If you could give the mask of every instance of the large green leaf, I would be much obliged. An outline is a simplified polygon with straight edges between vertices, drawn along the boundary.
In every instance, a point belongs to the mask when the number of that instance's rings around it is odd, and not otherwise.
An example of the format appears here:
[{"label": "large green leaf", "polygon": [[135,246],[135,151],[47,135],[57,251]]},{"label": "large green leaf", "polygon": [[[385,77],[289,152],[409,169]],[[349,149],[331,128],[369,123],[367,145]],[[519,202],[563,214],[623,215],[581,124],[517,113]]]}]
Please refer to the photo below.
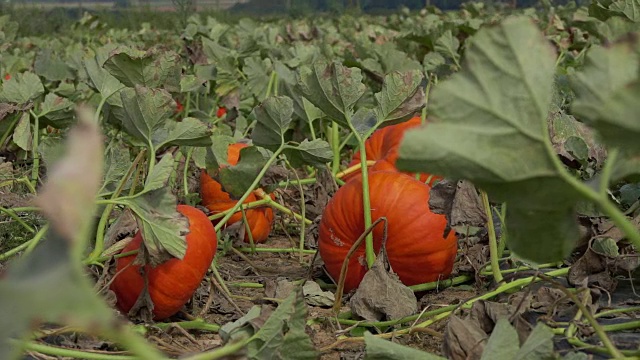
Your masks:
[{"label": "large green leaf", "polygon": [[266,163],[268,156],[262,152],[255,146],[244,148],[240,151],[240,161],[234,166],[228,166],[222,167],[219,171],[219,178],[225,190],[234,197],[239,198],[249,189],[263,167]]},{"label": "large green leaf", "polygon": [[252,336],[252,340],[247,347],[248,355],[250,359],[316,359],[318,355],[314,348],[313,344],[305,331],[305,319],[307,311],[301,286],[297,286],[291,294],[280,303],[278,307],[265,322],[263,326]]},{"label": "large green leaf", "polygon": [[10,80],[3,81],[0,93],[0,102],[6,102],[20,104],[25,104],[41,96],[44,92],[44,88],[40,79],[36,74],[29,72],[15,74]]},{"label": "large green leaf", "polygon": [[640,173],[638,158],[640,150],[637,139],[640,134],[640,122],[637,117],[638,99],[640,92],[640,80],[638,74],[638,68],[640,64],[639,49],[637,41],[626,40],[615,44],[609,47],[593,47],[587,54],[584,68],[572,78],[572,85],[576,95],[572,108],[577,115],[596,129],[607,144],[622,150],[611,177],[615,180]]},{"label": "large green leaf", "polygon": [[150,191],[131,199],[124,201],[135,214],[144,240],[145,247],[150,256],[151,264],[155,266],[173,257],[181,259],[184,257],[186,250],[186,242],[185,235],[189,232],[188,224],[188,220],[176,210],[177,199],[166,186],[156,190]]},{"label": "large green leaf", "polygon": [[152,88],[162,88],[172,92],[180,92],[180,83],[181,65],[179,56],[175,53],[170,51],[165,52],[155,51],[144,52],[131,49],[113,51],[110,57],[105,61],[104,66],[111,74],[123,84],[130,87],[141,86]]},{"label": "large green leaf", "polygon": [[424,77],[421,71],[414,70],[406,72],[394,72],[385,76],[382,89],[375,97],[378,104],[378,111],[379,121],[387,122],[393,124],[401,122],[410,118],[425,105],[425,93],[423,83]]},{"label": "large green leaf", "polygon": [[245,66],[242,68],[247,78],[246,85],[249,90],[257,99],[261,100],[265,97],[270,82],[271,74],[273,67],[270,59],[260,59],[260,57],[250,57],[245,60]]},{"label": "large green leaf", "polygon": [[439,174],[454,178],[468,179],[488,191],[495,200],[508,201],[507,224],[509,231],[509,246],[518,255],[534,261],[557,261],[567,256],[579,234],[572,209],[578,196],[575,190],[565,182],[562,171],[548,137],[547,116],[551,98],[555,64],[554,51],[529,18],[509,18],[497,26],[479,31],[471,40],[462,71],[434,88],[431,99],[432,123],[420,129],[406,131],[397,166],[404,170]]},{"label": "large green leaf", "polygon": [[99,193],[106,191],[115,191],[116,186],[126,174],[132,163],[128,147],[126,147],[122,141],[113,141],[107,149],[105,155],[104,178],[102,187]]},{"label": "large green leaf", "polygon": [[365,360],[411,360],[415,359],[432,360],[443,360],[444,358],[433,354],[421,351],[416,349],[379,338],[366,331],[364,335],[366,351]]},{"label": "large green leaf", "polygon": [[551,329],[541,322],[539,322],[535,327],[519,350],[514,359],[518,360],[522,360],[555,359],[554,352],[554,345],[553,340],[554,334]]},{"label": "large green leaf", "polygon": [[362,97],[367,87],[362,83],[362,75],[360,70],[356,68],[348,68],[337,62],[328,63],[324,61],[319,61],[310,66],[302,67],[299,72],[299,78],[298,83],[303,95],[312,103],[330,117],[345,127],[349,127],[349,121],[353,113],[354,104]]},{"label": "large green leaf", "polygon": [[147,192],[159,189],[167,185],[169,179],[173,170],[174,162],[174,156],[170,153],[166,153],[162,158],[153,168],[151,172],[146,176],[143,192]]},{"label": "large green leaf", "polygon": [[53,50],[49,49],[44,49],[39,52],[35,59],[34,65],[34,69],[37,74],[50,81],[61,81],[73,78],[73,74],[67,63],[53,54]]},{"label": "large green leaf", "polygon": [[519,349],[519,344],[518,335],[515,329],[514,329],[506,318],[500,318],[497,322],[489,339],[485,346],[481,360],[500,359],[514,359]]},{"label": "large green leaf", "polygon": [[135,89],[129,88],[122,90],[121,95],[126,115],[123,121],[123,126],[128,133],[144,143],[150,143],[156,148],[169,144],[181,145],[202,146],[211,145],[211,132],[205,124],[194,118],[186,118],[179,122],[171,119],[175,108],[175,103],[167,91],[159,89],[152,89],[136,86]]},{"label": "large green leaf", "polygon": [[284,134],[288,129],[292,119],[293,109],[293,102],[290,97],[282,96],[276,97],[269,97],[261,104],[254,109],[254,113],[257,123],[252,133],[252,139],[255,144],[273,150],[275,150],[284,143]]},{"label": "large green leaf", "polygon": [[321,167],[332,160],[333,153],[329,144],[329,143],[322,139],[318,139],[310,141],[305,139],[299,144],[295,146],[291,145],[287,146],[284,152],[287,157],[290,161],[292,166],[297,167],[304,165],[312,165],[317,167]]},{"label": "large green leaf", "polygon": [[67,127],[72,123],[74,119],[72,110],[74,105],[69,99],[61,97],[53,93],[49,93],[45,97],[42,103],[39,115],[47,125],[50,125],[56,128],[63,128]]},{"label": "large green leaf", "polygon": [[114,46],[107,45],[107,46],[97,49],[95,55],[89,58],[84,61],[84,66],[91,84],[100,94],[103,98],[107,98],[109,103],[121,107],[122,103],[120,96],[113,96],[125,86],[107,70],[103,66],[109,56],[109,54],[114,48]]},{"label": "large green leaf", "polygon": [[13,139],[14,143],[22,149],[26,151],[31,151],[32,149],[33,135],[32,137],[31,129],[30,114],[27,112],[23,112],[14,130],[13,135]]}]

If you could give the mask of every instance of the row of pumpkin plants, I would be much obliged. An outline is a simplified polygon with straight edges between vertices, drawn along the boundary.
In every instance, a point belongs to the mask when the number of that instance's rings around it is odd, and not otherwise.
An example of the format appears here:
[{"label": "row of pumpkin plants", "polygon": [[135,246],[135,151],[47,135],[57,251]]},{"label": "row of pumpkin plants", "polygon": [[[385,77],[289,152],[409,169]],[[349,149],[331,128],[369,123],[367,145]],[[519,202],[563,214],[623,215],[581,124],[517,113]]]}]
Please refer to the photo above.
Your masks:
[{"label": "row of pumpkin plants", "polygon": [[[454,230],[446,231],[447,221],[444,215],[434,214],[428,207],[430,187],[441,177],[428,174],[402,173],[395,166],[399,147],[405,130],[422,125],[421,117],[414,117],[408,121],[376,130],[365,142],[367,158],[371,214],[373,219],[384,218],[387,224],[378,224],[373,230],[373,251],[378,254],[384,245],[391,266],[405,285],[410,286],[444,279],[450,275],[457,253],[457,237]],[[140,300],[146,286],[143,275],[147,277],[147,290],[153,303],[154,320],[163,320],[178,312],[199,286],[212,262],[218,246],[216,233],[213,226],[219,219],[211,221],[200,209],[186,205],[178,205],[178,211],[189,219],[189,232],[186,237],[187,247],[184,259],[174,258],[154,267],[146,266],[143,271],[134,261],[143,241],[141,231],[123,248],[116,262],[116,275],[110,287],[116,294],[118,308],[127,314]],[[362,183],[362,174],[356,171],[341,177],[346,182],[335,194],[323,212],[319,230],[318,247],[319,253],[330,276],[343,287],[337,291],[350,292],[358,287],[369,267],[365,258],[365,246],[354,244],[365,231]],[[267,241],[273,225],[274,213],[270,206],[261,206],[243,210],[239,209],[226,221],[226,226],[242,223],[245,242],[260,243]],[[237,202],[224,188],[202,168],[199,181],[202,204],[213,216],[237,208]],[[227,150],[227,161],[232,167],[240,160],[240,150],[249,146],[245,143],[230,144]],[[249,204],[265,196],[275,200],[274,194],[267,195],[260,188],[251,192],[244,203]],[[350,170],[361,167],[361,154],[358,150],[349,165]],[[344,274],[342,268],[346,260],[348,265]]]}]

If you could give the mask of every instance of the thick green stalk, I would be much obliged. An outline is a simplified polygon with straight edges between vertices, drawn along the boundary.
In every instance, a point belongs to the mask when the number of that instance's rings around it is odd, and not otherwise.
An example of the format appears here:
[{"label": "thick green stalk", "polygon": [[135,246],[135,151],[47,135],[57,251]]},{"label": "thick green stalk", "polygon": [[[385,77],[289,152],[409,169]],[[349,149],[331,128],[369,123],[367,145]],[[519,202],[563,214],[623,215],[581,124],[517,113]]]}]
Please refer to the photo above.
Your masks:
[{"label": "thick green stalk", "polygon": [[136,360],[140,358],[135,356],[110,354],[106,353],[100,353],[88,352],[80,350],[57,347],[35,342],[24,342],[20,344],[23,350],[34,352],[57,357],[71,358],[93,360]]},{"label": "thick green stalk", "polygon": [[506,202],[502,203],[502,204],[500,213],[498,214],[500,219],[501,225],[501,234],[500,241],[498,245],[498,257],[502,258],[503,255],[505,251],[507,239],[507,228],[505,220],[507,208],[507,204]]},{"label": "thick green stalk", "polygon": [[[435,310],[424,312],[419,314],[408,316],[403,318],[385,321],[374,322],[368,321],[355,320],[347,319],[337,319],[338,323],[351,326],[355,325],[363,327],[379,327],[377,328],[393,326],[400,324],[411,322],[421,319],[426,318],[444,313],[450,312],[456,309],[458,305],[449,305]],[[335,319],[334,317],[329,319]]]},{"label": "thick green stalk", "polygon": [[277,76],[277,72],[275,70],[271,73],[270,77],[265,95],[265,99],[269,98],[271,96],[275,80],[276,80]]},{"label": "thick green stalk", "polygon": [[332,122],[331,131],[330,143],[332,150],[333,154],[332,169],[333,176],[339,172],[340,164],[340,151],[339,126],[336,122]]},{"label": "thick green stalk", "polygon": [[[361,165],[362,186],[363,196],[364,227],[364,229],[368,229],[372,223],[370,198],[370,194],[368,172],[367,160],[365,140],[351,125],[351,130],[357,140],[359,145]],[[365,251],[368,268],[372,267],[375,260],[375,253],[373,245],[373,235],[371,231],[365,238]]]},{"label": "thick green stalk", "polygon": [[317,181],[316,178],[309,178],[305,179],[295,180],[291,180],[283,181],[278,183],[278,187],[287,187],[290,185],[304,185],[313,184]]},{"label": "thick green stalk", "polygon": [[189,321],[176,322],[170,323],[154,323],[153,326],[164,330],[168,329],[173,326],[178,326],[186,330],[200,330],[205,331],[216,332],[220,330],[220,326],[216,324],[212,324],[207,322],[200,318]]},{"label": "thick green stalk", "polygon": [[40,133],[39,128],[39,117],[33,111],[29,111],[34,118],[34,124],[32,150],[33,164],[31,176],[31,185],[35,188],[39,176],[40,158],[38,150]]},{"label": "thick green stalk", "polygon": [[238,352],[241,350],[255,338],[250,337],[249,338],[228,344],[223,347],[207,352],[200,353],[198,354],[183,358],[183,360],[213,360],[225,358]]},{"label": "thick green stalk", "polygon": [[409,290],[410,289],[415,292],[433,290],[438,289],[442,289],[455,286],[461,284],[465,283],[474,279],[472,276],[467,275],[463,275],[457,277],[440,281],[433,282],[409,286]]},{"label": "thick green stalk", "polygon": [[25,254],[27,254],[31,253],[36,246],[37,246],[44,236],[48,230],[49,228],[49,223],[46,223],[38,232],[29,242],[29,244],[25,250]]},{"label": "thick green stalk", "polygon": [[503,279],[498,260],[499,258],[497,241],[493,219],[493,215],[487,194],[484,190],[480,190],[480,194],[487,219],[487,227],[489,238],[490,258],[491,264],[494,280],[497,283],[502,283]]}]

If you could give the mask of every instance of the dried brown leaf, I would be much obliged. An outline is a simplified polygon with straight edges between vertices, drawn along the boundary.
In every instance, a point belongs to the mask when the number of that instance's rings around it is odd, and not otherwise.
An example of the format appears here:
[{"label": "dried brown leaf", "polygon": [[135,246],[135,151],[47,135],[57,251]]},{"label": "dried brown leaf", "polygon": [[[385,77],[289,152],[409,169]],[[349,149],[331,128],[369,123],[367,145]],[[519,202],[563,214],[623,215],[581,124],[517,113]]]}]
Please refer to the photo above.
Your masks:
[{"label": "dried brown leaf", "polygon": [[350,307],[354,315],[358,316],[369,321],[376,321],[402,318],[413,314],[417,312],[417,300],[413,292],[407,287],[400,282],[396,274],[389,270],[387,255],[385,251],[381,251],[373,265],[365,275],[356,292],[350,301]]}]

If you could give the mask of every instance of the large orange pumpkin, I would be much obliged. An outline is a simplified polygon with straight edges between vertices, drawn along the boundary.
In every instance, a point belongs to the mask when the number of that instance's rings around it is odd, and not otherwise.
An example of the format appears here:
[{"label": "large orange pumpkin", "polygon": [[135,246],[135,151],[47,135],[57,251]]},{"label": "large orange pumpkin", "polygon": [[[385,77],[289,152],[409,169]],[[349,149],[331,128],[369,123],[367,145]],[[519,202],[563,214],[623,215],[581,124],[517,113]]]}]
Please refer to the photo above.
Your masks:
[{"label": "large orange pumpkin", "polygon": [[[230,194],[225,191],[220,183],[207,174],[206,170],[202,170],[200,177],[200,193],[203,205],[207,208],[214,214],[225,211],[235,206],[237,200],[231,198]],[[254,242],[261,243],[266,241],[271,230],[274,219],[274,215],[273,211],[270,207],[266,206],[247,210],[245,212],[250,231]],[[231,144],[228,148],[228,153],[227,162],[232,165],[236,165],[240,157],[240,150],[249,145],[241,143]],[[227,221],[226,226],[233,224],[242,220],[242,212],[238,211]],[[248,196],[244,203],[248,203],[256,201],[260,199],[256,190]],[[251,241],[247,232],[244,238],[245,242]],[[270,198],[275,199],[272,193]]]},{"label": "large orange pumpkin", "polygon": [[[453,229],[445,239],[443,235],[447,222],[444,216],[432,213],[428,206],[430,186],[407,175],[397,172],[383,171],[371,173],[369,177],[371,212],[373,221],[381,217],[386,217],[388,224],[388,235],[386,247],[391,266],[404,284],[409,286],[429,282],[448,277],[452,270],[457,250],[457,238]],[[342,186],[335,194],[323,212],[319,230],[319,252],[329,274],[337,282],[339,278],[342,264],[350,248],[361,234],[365,231],[364,224],[361,178],[356,178]],[[364,241],[350,259],[345,284],[345,292],[357,288],[366,272],[365,247]],[[383,236],[383,223],[379,223],[373,231],[374,249],[377,254],[380,250]]]},{"label": "large orange pumpkin", "polygon": [[[217,248],[217,239],[213,225],[202,211],[188,205],[178,205],[177,211],[186,216],[189,222],[189,232],[186,236],[186,252],[183,259],[173,258],[155,267],[145,266],[145,271],[148,281],[148,291],[154,306],[153,310],[154,320],[160,320],[165,319],[178,312],[186,302],[190,299],[204,277],[215,255]],[[111,285],[111,289],[116,295],[118,308],[127,314],[133,307],[144,288],[145,281],[140,272],[140,266],[130,264],[135,260],[136,254],[116,259],[116,276]],[[138,231],[133,240],[121,251],[123,253],[139,249],[143,241],[142,234]]]},{"label": "large orange pumpkin", "polygon": [[[389,126],[376,130],[365,142],[365,147],[367,156],[367,160],[375,161],[375,163],[369,167],[370,172],[379,171],[397,171],[395,166],[399,153],[399,148],[403,137],[406,130],[421,125],[421,117],[415,117],[407,121],[399,124]],[[433,176],[421,172],[420,177],[421,182],[426,182],[431,177],[429,184],[433,184],[437,180],[442,178],[438,176]],[[354,155],[349,167],[359,164],[361,160],[361,154],[359,150]],[[360,172],[355,172],[343,177],[343,180],[347,181],[354,178],[358,178],[361,174]],[[408,175],[415,176],[415,174],[407,173]]]}]

